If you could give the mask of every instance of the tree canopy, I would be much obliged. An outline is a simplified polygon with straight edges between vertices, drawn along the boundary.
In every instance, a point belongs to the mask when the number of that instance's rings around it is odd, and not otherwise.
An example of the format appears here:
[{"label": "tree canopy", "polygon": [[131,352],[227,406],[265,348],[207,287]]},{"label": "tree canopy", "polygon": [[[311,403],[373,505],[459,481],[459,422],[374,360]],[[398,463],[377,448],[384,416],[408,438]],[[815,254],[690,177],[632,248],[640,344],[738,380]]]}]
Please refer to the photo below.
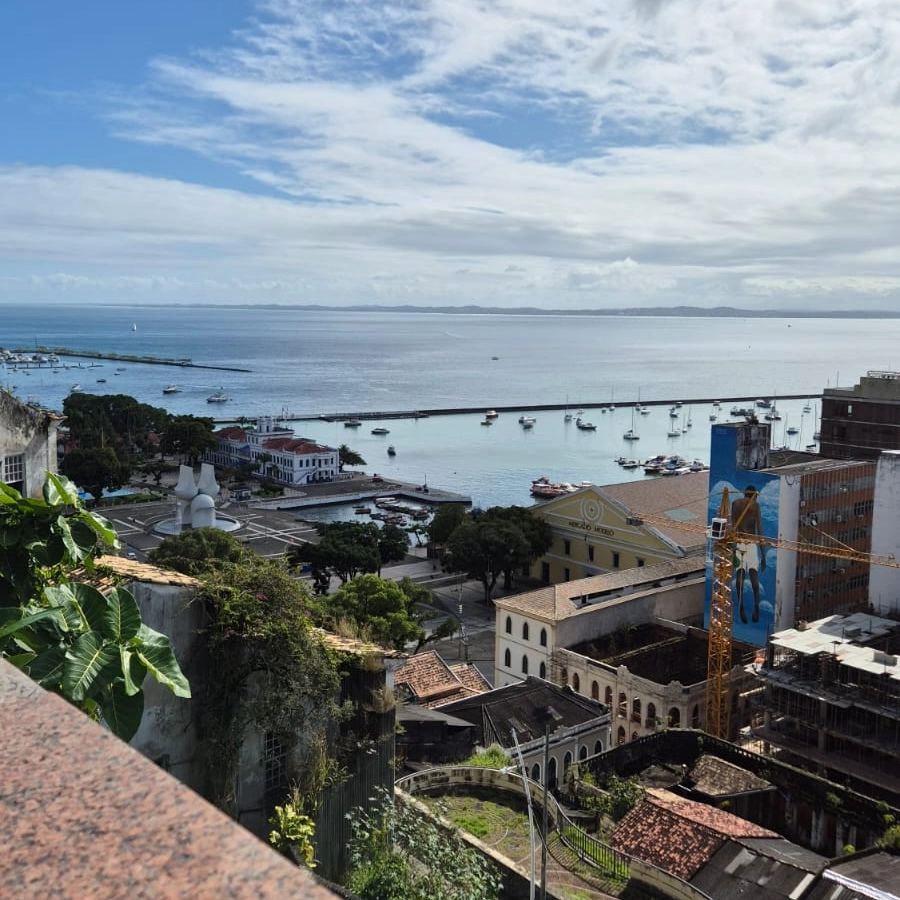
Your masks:
[{"label": "tree canopy", "polygon": [[341,472],[345,466],[365,466],[366,462],[362,456],[357,452],[353,450],[346,444],[339,445],[339,465]]},{"label": "tree canopy", "polygon": [[430,539],[437,544],[444,544],[456,528],[469,518],[467,507],[461,503],[448,503],[439,505],[435,512],[429,527]]},{"label": "tree canopy", "polygon": [[155,565],[195,576],[199,576],[228,562],[236,563],[241,561],[245,553],[245,548],[236,538],[218,528],[209,527],[186,530],[177,535],[166,537],[148,555],[148,560]]},{"label": "tree canopy", "polygon": [[104,721],[116,735],[128,741],[139,727],[143,712],[142,682],[148,673],[180,697],[190,697],[190,688],[176,660],[168,638],[145,625],[132,594],[120,586],[103,591],[88,583],[73,580],[73,572],[80,567],[88,579],[96,571],[95,558],[105,551],[118,548],[118,539],[108,521],[84,509],[73,483],[49,473],[41,500],[22,497],[17,491],[0,482],[0,654],[45,688],[61,695],[95,719]]},{"label": "tree canopy", "polygon": [[131,467],[127,460],[123,461],[110,446],[104,448],[76,449],[68,451],[60,465],[61,472],[92,495],[96,504],[102,503],[104,490],[117,490],[127,483],[131,473]]}]

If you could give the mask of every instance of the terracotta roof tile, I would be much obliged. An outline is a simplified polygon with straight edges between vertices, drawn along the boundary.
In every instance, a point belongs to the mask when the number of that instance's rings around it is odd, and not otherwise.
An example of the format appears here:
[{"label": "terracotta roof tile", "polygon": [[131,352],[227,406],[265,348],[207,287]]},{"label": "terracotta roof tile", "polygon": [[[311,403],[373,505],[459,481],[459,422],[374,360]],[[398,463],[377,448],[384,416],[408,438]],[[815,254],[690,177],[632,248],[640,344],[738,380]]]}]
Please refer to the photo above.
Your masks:
[{"label": "terracotta roof tile", "polygon": [[267,451],[276,451],[289,452],[300,455],[305,454],[326,453],[334,449],[302,438],[282,437],[278,437],[264,442],[261,447]]},{"label": "terracotta roof tile", "polygon": [[708,862],[728,838],[778,838],[777,834],[717,808],[681,798],[666,791],[650,790],[645,798],[618,824],[611,838],[612,847],[646,861],[687,881]]},{"label": "terracotta roof tile", "polygon": [[438,705],[478,694],[490,689],[486,681],[473,667],[464,664],[450,668],[435,650],[430,650],[410,657],[396,672],[394,678],[395,684],[406,688],[418,704],[431,708]]},{"label": "terracotta roof tile", "polygon": [[110,569],[115,573],[135,581],[154,584],[191,587],[199,587],[202,583],[193,577],[167,569],[161,568],[148,563],[112,555],[108,555],[97,558],[96,562],[98,566]]}]

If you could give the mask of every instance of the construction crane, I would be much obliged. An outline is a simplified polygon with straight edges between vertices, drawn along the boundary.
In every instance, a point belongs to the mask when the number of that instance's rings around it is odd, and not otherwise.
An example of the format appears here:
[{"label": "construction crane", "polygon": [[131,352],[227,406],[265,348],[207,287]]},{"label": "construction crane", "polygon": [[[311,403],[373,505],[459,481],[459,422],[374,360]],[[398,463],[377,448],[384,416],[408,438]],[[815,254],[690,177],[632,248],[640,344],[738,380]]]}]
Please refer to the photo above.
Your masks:
[{"label": "construction crane", "polygon": [[712,544],[712,585],[709,620],[705,730],[710,734],[727,740],[730,732],[733,605],[732,601],[735,552],[739,544],[754,543],[784,550],[865,563],[900,568],[900,562],[893,555],[879,556],[838,543],[836,538],[822,531],[822,537],[835,543],[820,544],[773,537],[740,531],[740,526],[751,505],[743,504],[737,517],[733,520],[728,488],[724,488],[717,516],[712,518],[709,526],[674,520],[664,516],[635,512],[635,516],[641,523],[705,534]]}]

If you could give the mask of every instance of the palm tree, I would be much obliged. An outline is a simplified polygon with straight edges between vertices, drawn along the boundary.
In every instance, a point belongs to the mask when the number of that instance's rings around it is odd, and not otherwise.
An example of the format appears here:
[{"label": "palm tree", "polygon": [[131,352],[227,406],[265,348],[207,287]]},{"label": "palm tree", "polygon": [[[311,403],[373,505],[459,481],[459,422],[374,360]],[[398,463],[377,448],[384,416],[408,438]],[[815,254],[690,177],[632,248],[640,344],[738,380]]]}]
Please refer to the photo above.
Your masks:
[{"label": "palm tree", "polygon": [[365,466],[366,463],[359,453],[350,449],[346,444],[341,444],[339,448],[339,471],[343,471],[345,465],[358,466]]}]

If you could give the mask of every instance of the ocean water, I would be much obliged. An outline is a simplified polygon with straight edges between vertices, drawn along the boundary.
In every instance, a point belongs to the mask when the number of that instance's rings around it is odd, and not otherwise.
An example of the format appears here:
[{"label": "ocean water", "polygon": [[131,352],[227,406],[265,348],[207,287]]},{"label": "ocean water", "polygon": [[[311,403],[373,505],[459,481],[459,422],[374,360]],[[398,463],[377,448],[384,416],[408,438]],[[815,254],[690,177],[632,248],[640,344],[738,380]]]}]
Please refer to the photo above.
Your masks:
[{"label": "ocean water", "polygon": [[[680,425],[693,421],[682,437],[669,438],[668,406],[658,406],[634,421],[641,440],[629,443],[621,437],[632,425],[632,403],[721,398],[720,422],[727,419],[732,397],[817,396],[825,386],[852,385],[869,369],[900,369],[900,320],[589,317],[318,311],[302,309],[122,307],[4,307],[0,346],[28,350],[40,346],[168,358],[190,358],[198,368],[64,358],[58,370],[0,370],[3,385],[20,396],[58,409],[74,384],[91,393],[122,393],[177,413],[252,419],[259,415],[313,416],[336,413],[472,407],[480,413],[365,423],[355,431],[337,423],[298,421],[296,433],[329,445],[347,444],[367,459],[366,471],[465,493],[479,506],[531,503],[528,487],[535,476],[600,484],[645,477],[640,470],[630,473],[615,464],[616,456],[643,458],[667,451],[708,460],[711,405],[682,406]],[[811,441],[817,405],[806,415],[803,400],[781,400],[777,405],[785,418],[773,424],[773,443],[801,448]],[[507,405],[534,412],[535,428],[523,431],[514,413],[503,413],[491,427],[482,426],[483,410]],[[598,425],[595,432],[580,431],[558,411],[539,411],[544,404],[567,404]],[[206,397],[220,389],[230,398],[225,404],[207,404]],[[388,436],[371,435],[375,423],[391,429]],[[163,388],[174,381],[180,393],[163,396]],[[787,426],[799,428],[799,435],[786,435]],[[387,456],[387,445],[395,445],[396,457]]]}]

